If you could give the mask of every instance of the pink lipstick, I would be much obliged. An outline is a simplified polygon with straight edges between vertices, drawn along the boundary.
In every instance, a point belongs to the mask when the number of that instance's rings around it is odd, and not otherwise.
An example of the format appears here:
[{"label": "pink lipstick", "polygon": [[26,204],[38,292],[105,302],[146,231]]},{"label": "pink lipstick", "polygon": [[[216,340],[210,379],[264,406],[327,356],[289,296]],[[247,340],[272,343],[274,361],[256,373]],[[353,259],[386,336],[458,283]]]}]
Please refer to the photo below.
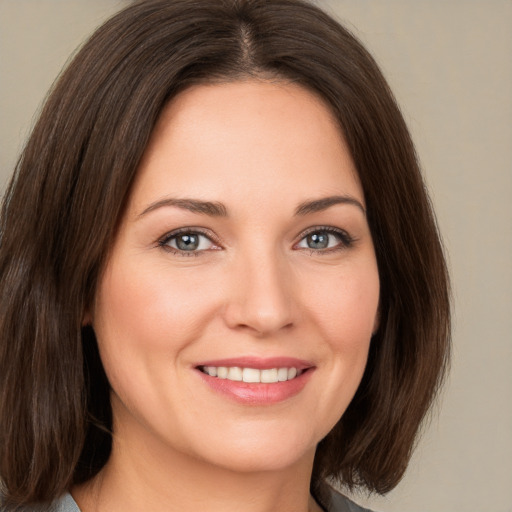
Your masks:
[{"label": "pink lipstick", "polygon": [[314,365],[307,361],[286,357],[264,358],[244,357],[204,361],[194,367],[205,384],[215,391],[241,403],[256,405],[275,404],[297,395],[306,385],[314,370]]}]

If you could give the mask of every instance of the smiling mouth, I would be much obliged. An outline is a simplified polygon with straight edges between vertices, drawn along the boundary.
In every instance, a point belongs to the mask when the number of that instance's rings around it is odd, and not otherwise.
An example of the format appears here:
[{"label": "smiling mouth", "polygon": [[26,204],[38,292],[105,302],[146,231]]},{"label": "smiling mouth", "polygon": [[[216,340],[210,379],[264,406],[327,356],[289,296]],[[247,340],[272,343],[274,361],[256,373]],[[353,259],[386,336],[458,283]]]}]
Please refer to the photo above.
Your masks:
[{"label": "smiling mouth", "polygon": [[307,370],[299,369],[293,367],[285,367],[262,369],[258,369],[246,367],[245,368],[233,366],[232,367],[222,366],[199,366],[198,369],[205,374],[219,379],[223,379],[231,381],[250,383],[268,383],[270,384],[289,381],[298,377]]}]

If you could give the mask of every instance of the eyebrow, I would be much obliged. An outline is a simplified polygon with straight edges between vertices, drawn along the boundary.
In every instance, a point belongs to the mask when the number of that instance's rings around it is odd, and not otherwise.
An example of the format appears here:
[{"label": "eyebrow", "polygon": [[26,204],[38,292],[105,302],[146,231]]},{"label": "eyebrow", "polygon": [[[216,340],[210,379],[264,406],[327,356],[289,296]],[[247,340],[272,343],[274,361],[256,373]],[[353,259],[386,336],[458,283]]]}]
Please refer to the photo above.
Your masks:
[{"label": "eyebrow", "polygon": [[300,204],[295,211],[295,215],[302,216],[317,212],[323,211],[335,205],[344,204],[352,205],[358,207],[366,216],[366,210],[361,202],[353,197],[346,195],[337,195],[335,196],[331,196],[314,200],[306,201]]},{"label": "eyebrow", "polygon": [[[141,212],[138,216],[139,218],[159,208],[168,206],[180,208],[189,211],[214,217],[227,217],[228,215],[226,206],[219,202],[204,201],[196,199],[186,198],[165,198],[152,203]],[[313,213],[323,211],[335,205],[342,204],[352,205],[358,207],[366,216],[366,211],[361,202],[351,196],[343,195],[337,195],[313,200],[305,201],[298,206],[295,211],[295,216],[304,216]]]},{"label": "eyebrow", "polygon": [[227,209],[222,203],[216,202],[205,201],[194,199],[182,198],[184,199],[176,198],[165,198],[151,204],[139,214],[139,218],[161,207],[170,206],[179,208],[193,212],[214,217],[227,217]]}]

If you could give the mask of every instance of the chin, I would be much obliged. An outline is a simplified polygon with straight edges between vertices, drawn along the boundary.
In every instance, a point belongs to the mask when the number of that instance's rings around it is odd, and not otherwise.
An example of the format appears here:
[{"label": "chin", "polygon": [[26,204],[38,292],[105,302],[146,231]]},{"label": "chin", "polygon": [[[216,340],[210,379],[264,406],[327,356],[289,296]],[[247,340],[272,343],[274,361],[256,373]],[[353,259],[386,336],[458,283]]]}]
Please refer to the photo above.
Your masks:
[{"label": "chin", "polygon": [[262,449],[253,451],[247,450],[243,452],[233,451],[214,458],[211,462],[216,466],[232,472],[241,473],[282,472],[303,462],[306,460],[312,462],[316,447],[310,447],[306,450],[289,449],[271,450]]},{"label": "chin", "polygon": [[207,446],[203,445],[197,447],[196,452],[202,460],[211,464],[230,471],[242,473],[257,472],[267,472],[282,471],[307,460],[312,465],[317,443],[317,436],[312,437],[304,433],[284,428],[280,431],[273,429],[261,429],[257,432],[253,429],[248,429],[245,435],[226,434],[222,439],[210,441]]}]

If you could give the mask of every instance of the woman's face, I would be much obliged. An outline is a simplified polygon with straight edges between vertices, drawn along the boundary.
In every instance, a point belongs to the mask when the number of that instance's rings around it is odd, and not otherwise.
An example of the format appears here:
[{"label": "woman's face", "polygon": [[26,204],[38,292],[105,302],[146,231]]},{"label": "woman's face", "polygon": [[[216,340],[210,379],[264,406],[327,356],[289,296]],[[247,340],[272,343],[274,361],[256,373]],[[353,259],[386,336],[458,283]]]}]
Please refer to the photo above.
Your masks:
[{"label": "woman's face", "polygon": [[343,414],[357,388],[365,368],[370,339],[378,324],[379,276],[361,188],[354,165],[339,128],[324,103],[309,91],[292,84],[249,81],[191,87],[172,101],[163,112],[142,161],[126,212],[99,285],[93,309],[88,313],[96,333],[103,363],[111,384],[115,435],[137,455],[193,457],[209,464],[239,471],[280,469],[312,457],[317,443],[327,434]]}]

